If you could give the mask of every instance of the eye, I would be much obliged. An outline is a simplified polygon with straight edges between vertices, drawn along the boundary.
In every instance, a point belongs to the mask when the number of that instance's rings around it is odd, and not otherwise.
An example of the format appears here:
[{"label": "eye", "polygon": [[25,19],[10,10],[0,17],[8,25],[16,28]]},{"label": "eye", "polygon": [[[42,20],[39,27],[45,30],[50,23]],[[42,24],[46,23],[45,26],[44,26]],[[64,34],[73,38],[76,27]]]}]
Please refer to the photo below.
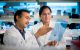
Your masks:
[{"label": "eye", "polygon": [[26,19],[30,19],[30,17],[25,17]]},{"label": "eye", "polygon": [[48,13],[48,15],[51,15],[51,13]]}]

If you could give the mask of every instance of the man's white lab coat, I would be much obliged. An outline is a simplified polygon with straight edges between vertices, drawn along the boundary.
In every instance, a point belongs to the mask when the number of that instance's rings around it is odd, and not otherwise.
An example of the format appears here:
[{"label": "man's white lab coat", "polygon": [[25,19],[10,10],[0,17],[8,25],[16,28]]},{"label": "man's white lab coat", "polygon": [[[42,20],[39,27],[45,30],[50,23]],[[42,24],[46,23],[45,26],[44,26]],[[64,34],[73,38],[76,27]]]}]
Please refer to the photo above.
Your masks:
[{"label": "man's white lab coat", "polygon": [[8,29],[4,35],[4,38],[3,39],[4,45],[8,46],[21,47],[39,47],[39,46],[36,40],[35,36],[28,31],[26,31],[25,36],[25,41],[23,38],[21,34],[18,30],[19,29],[16,29],[13,25],[9,30]]}]

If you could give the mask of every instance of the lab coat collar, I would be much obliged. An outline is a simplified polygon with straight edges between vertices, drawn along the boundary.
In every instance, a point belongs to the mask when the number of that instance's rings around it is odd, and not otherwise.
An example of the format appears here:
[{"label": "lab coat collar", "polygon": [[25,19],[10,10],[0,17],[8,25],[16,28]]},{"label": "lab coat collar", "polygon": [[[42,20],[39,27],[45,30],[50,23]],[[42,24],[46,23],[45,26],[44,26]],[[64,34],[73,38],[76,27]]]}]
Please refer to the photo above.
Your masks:
[{"label": "lab coat collar", "polygon": [[[15,24],[14,27],[20,31],[21,34],[21,31]],[[26,33],[24,29],[23,28],[23,33]]]},{"label": "lab coat collar", "polygon": [[26,33],[24,29],[23,28],[23,33],[15,24],[14,26],[21,34],[24,39],[25,39],[25,33]]}]

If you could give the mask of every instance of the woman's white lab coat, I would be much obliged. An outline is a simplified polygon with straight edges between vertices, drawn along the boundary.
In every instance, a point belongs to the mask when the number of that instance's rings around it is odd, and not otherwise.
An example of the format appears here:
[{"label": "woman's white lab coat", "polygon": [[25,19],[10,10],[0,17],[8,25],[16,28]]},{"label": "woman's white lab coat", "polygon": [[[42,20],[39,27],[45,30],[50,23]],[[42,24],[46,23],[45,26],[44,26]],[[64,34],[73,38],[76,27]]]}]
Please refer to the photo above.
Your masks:
[{"label": "woman's white lab coat", "polygon": [[[53,40],[54,40],[58,41],[62,39],[63,32],[65,31],[65,28],[62,27],[60,23],[61,22],[57,22],[52,20],[51,19],[49,27],[53,28],[53,29],[49,31],[49,32],[44,35],[39,37],[38,40],[40,45],[43,46],[49,42]],[[37,24],[32,28],[34,35],[43,25],[43,23],[41,22]],[[55,35],[56,33],[56,37]],[[58,24],[58,25],[57,26],[57,24]],[[56,32],[56,30],[57,30],[57,31]]]},{"label": "woman's white lab coat", "polygon": [[4,35],[3,41],[4,43],[4,45],[8,46],[21,47],[39,47],[39,46],[35,37],[35,36],[28,31],[26,31],[25,36],[25,41],[23,38],[20,32],[13,26],[9,29],[8,29]]},{"label": "woman's white lab coat", "polygon": [[[38,39],[38,42],[40,46],[43,46],[49,42],[49,40],[48,40],[51,34],[52,30],[50,31],[46,34],[42,36],[41,35]],[[43,25],[43,23],[41,22],[37,24],[32,27],[32,32],[35,34]],[[54,28],[55,24],[55,22],[51,22],[50,20],[50,24],[49,27]]]}]

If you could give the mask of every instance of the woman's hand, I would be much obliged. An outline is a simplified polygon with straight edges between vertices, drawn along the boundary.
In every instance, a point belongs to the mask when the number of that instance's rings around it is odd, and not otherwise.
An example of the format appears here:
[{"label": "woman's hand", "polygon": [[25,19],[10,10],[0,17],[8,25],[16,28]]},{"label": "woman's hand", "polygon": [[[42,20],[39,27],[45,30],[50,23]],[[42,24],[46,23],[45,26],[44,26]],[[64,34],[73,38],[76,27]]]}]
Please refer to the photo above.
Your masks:
[{"label": "woman's hand", "polygon": [[52,30],[52,28],[46,25],[43,25],[37,32],[35,35],[37,37],[39,37],[46,34],[51,30]]},{"label": "woman's hand", "polygon": [[58,42],[56,41],[51,41],[47,43],[46,46],[54,46],[58,45]]}]

